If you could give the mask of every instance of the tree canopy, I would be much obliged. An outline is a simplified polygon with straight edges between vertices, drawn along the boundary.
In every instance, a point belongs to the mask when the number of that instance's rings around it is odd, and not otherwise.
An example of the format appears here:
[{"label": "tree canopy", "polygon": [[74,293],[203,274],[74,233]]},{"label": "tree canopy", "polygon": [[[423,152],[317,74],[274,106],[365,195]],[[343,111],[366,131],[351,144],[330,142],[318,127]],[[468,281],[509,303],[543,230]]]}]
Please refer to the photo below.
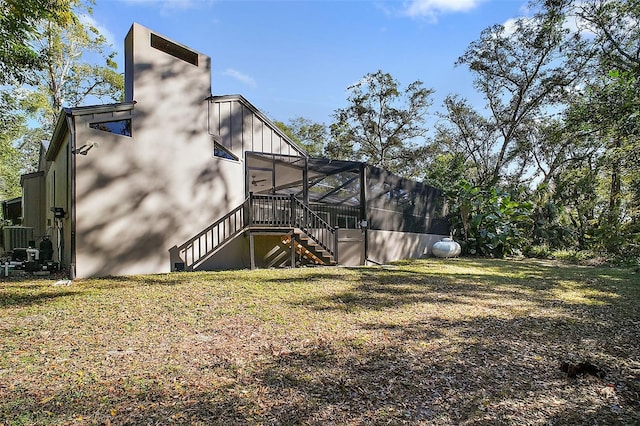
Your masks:
[{"label": "tree canopy", "polygon": [[335,121],[331,126],[331,139],[326,149],[327,154],[335,158],[339,158],[364,161],[370,164],[404,176],[414,176],[419,170],[418,164],[422,157],[427,130],[425,117],[432,102],[431,97],[433,90],[424,88],[422,81],[415,81],[402,90],[399,82],[389,74],[379,71],[365,75],[358,83],[349,87],[350,94],[347,100],[348,105],[344,108],[336,110],[334,115]]},{"label": "tree canopy", "polygon": [[301,117],[292,118],[287,124],[277,121],[274,123],[291,138],[305,149],[310,156],[315,157],[321,157],[323,154],[324,147],[328,137],[328,132],[327,127],[323,124],[314,122],[308,119]]},{"label": "tree canopy", "polygon": [[[2,149],[0,160],[0,197],[5,198],[20,195],[19,174],[31,172],[37,167],[38,155],[41,143],[51,137],[55,121],[62,107],[74,107],[90,102],[118,101],[122,99],[123,87],[123,77],[117,71],[114,59],[115,54],[99,31],[84,18],[91,15],[93,2],[89,0],[83,3],[75,0],[0,0],[0,41],[0,68],[2,83],[0,90],[0,142]],[[38,126],[33,126],[33,118],[38,122]]]},{"label": "tree canopy", "polygon": [[40,36],[39,25],[44,21],[49,21],[61,26],[65,26],[72,22],[75,18],[71,10],[72,3],[68,0],[0,0],[0,84],[7,84],[16,81],[20,84],[27,81],[34,82],[32,70],[41,69],[44,65],[42,53],[33,48],[33,43]]},{"label": "tree canopy", "polygon": [[[467,65],[474,76],[474,86],[487,102],[484,109],[477,108],[458,95],[448,95],[434,141],[441,153],[427,171],[427,179],[434,182],[441,178],[441,170],[455,164],[455,158],[465,163],[459,185],[449,182],[453,222],[463,217],[470,221],[488,217],[508,217],[498,203],[487,203],[482,196],[495,197],[494,189],[505,191],[510,200],[531,201],[531,223],[519,250],[538,244],[552,248],[586,250],[601,254],[634,258],[640,256],[639,218],[640,148],[639,140],[640,112],[640,1],[598,0],[587,2],[567,0],[542,0],[532,5],[535,11],[532,16],[516,20],[512,28],[497,25],[487,28],[458,60],[458,65]],[[468,228],[458,232],[470,241],[479,242],[489,229],[478,227],[476,235],[468,235]],[[515,221],[506,220],[502,233],[523,230]],[[455,206],[468,206],[461,210]]]}]

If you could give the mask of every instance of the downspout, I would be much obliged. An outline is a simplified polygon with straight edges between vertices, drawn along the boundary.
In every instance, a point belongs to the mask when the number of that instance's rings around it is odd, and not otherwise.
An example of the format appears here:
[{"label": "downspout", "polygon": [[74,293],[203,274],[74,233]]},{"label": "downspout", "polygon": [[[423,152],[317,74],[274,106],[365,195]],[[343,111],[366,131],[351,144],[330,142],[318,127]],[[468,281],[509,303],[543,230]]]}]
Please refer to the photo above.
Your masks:
[{"label": "downspout", "polygon": [[76,156],[75,152],[76,146],[76,142],[75,121],[73,117],[70,113],[66,113],[67,124],[70,132],[70,169],[70,199],[70,212],[71,226],[70,249],[70,265],[69,278],[73,281],[76,277]]}]

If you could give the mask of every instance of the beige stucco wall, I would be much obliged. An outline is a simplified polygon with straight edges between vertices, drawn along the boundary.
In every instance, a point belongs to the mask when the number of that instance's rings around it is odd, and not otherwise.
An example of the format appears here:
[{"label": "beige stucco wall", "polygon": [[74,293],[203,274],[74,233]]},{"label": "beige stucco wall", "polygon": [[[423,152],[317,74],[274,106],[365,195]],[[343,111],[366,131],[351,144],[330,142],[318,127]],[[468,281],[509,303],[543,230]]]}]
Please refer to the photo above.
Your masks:
[{"label": "beige stucco wall", "polygon": [[[245,198],[244,152],[255,148],[251,138],[279,141],[270,145],[261,145],[262,149],[290,152],[278,131],[241,97],[232,97],[210,102],[211,84],[211,61],[206,55],[198,54],[197,66],[150,46],[151,30],[135,23],[125,41],[126,85],[126,100],[134,106],[101,113],[75,111],[76,146],[91,144],[95,146],[85,155],[76,155],[76,252],[78,277],[170,272],[176,259],[170,259],[170,250],[185,243],[192,237],[241,203]],[[246,243],[231,243],[217,255],[218,259],[203,263],[200,269],[225,265],[236,267],[245,264]],[[116,120],[132,118],[132,136],[128,137],[89,128],[91,122]],[[239,162],[213,156],[214,140],[223,141],[233,147]],[[215,127],[210,120],[215,110]]]},{"label": "beige stucco wall", "polygon": [[384,263],[396,260],[414,258],[426,257],[431,255],[431,249],[434,243],[440,240],[447,235],[421,234],[408,233],[392,231],[368,230],[367,234],[368,241],[367,258],[379,263]]},{"label": "beige stucco wall", "polygon": [[[71,210],[70,175],[70,158],[71,154],[70,149],[70,133],[67,132],[64,136],[63,141],[52,162],[46,173],[45,184],[46,189],[45,214],[45,234],[50,235],[54,249],[53,260],[59,262],[63,268],[69,268],[71,259],[71,218],[70,214]],[[55,220],[51,207],[62,207],[66,213],[64,219]]]},{"label": "beige stucco wall", "polygon": [[[242,167],[212,157],[212,137],[207,132],[207,98],[210,93],[210,59],[204,55],[199,54],[198,67],[150,46],[150,30],[135,24],[127,37],[132,50],[127,53],[127,73],[132,75],[133,86],[127,94],[135,104],[134,109],[114,117],[90,115],[76,117],[77,145],[96,140],[100,145],[85,156],[77,155],[77,214],[76,219],[77,241],[77,276],[170,272],[169,248],[182,243],[243,199]],[[89,129],[89,122],[123,118],[132,117],[132,138]]]}]

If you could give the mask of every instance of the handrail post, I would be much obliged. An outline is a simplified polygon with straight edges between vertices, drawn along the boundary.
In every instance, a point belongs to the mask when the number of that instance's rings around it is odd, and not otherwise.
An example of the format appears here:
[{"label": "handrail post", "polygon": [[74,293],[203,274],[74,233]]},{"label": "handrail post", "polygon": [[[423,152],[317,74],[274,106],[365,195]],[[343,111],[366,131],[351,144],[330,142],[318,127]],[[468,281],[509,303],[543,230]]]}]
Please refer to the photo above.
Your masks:
[{"label": "handrail post", "polygon": [[335,229],[334,242],[334,258],[337,265],[338,263],[338,258],[339,238],[339,227],[337,226],[333,229]]},{"label": "handrail post", "polygon": [[247,226],[251,226],[253,223],[253,207],[254,199],[253,192],[250,192],[249,195],[248,211],[247,218]]},{"label": "handrail post", "polygon": [[290,198],[290,226],[292,227],[296,227],[296,202],[295,195],[291,193]]}]

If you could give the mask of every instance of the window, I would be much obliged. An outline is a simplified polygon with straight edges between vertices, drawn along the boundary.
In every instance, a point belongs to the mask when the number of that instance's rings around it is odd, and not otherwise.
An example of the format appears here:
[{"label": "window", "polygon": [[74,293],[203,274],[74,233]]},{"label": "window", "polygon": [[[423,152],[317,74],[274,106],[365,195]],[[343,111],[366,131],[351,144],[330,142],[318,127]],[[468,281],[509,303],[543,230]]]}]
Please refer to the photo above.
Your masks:
[{"label": "window", "polygon": [[132,136],[131,129],[131,119],[124,119],[124,120],[90,123],[89,127],[93,129],[116,134],[130,137]]},{"label": "window", "polygon": [[214,142],[213,156],[217,157],[222,158],[230,160],[237,161],[239,160],[238,157],[233,154],[217,142]]},{"label": "window", "polygon": [[177,58],[193,65],[198,66],[198,55],[197,53],[186,48],[178,45],[172,42],[152,33],[151,36],[151,47],[152,47]]}]

